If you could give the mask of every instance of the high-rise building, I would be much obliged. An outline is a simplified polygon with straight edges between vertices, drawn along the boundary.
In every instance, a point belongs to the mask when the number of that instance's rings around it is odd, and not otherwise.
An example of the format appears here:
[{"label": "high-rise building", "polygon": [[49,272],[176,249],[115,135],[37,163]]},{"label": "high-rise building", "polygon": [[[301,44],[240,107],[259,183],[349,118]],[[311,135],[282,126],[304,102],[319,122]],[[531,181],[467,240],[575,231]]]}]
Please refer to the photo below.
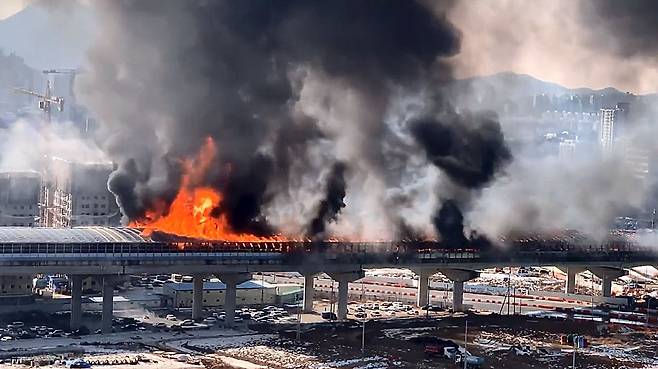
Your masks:
[{"label": "high-rise building", "polygon": [[41,176],[36,172],[29,171],[25,172],[10,172],[0,173],[0,226],[13,226],[30,227],[38,225],[39,211],[39,192],[41,181]]},{"label": "high-rise building", "polygon": [[615,142],[622,136],[625,124],[628,124],[628,116],[630,105],[627,103],[618,103],[615,108],[604,108],[600,110],[600,118],[598,130],[600,149],[605,153],[609,153],[614,150]]},{"label": "high-rise building", "polygon": [[100,163],[74,162],[54,157],[49,164],[47,181],[43,188],[42,201],[43,205],[42,210],[43,225],[51,227],[68,227],[98,225],[109,226],[116,226],[120,224],[121,215],[113,194],[108,190],[107,183],[110,174],[114,169],[113,163]]},{"label": "high-rise building", "polygon": [[576,157],[576,153],[577,143],[575,140],[567,139],[559,142],[558,156],[560,159],[567,160],[572,160]]}]

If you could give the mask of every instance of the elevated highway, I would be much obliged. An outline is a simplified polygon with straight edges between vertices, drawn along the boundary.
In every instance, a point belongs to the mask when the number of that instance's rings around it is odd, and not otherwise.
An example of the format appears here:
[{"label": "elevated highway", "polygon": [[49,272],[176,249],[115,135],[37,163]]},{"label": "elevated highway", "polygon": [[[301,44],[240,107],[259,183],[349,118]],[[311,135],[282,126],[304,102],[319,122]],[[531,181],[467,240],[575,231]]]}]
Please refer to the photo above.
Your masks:
[{"label": "elevated highway", "polygon": [[227,322],[231,324],[235,301],[236,286],[256,272],[297,271],[305,277],[305,309],[312,309],[313,276],[325,272],[338,282],[339,318],[345,318],[347,310],[348,284],[363,277],[363,269],[391,267],[412,269],[419,277],[417,303],[422,306],[427,303],[429,277],[439,271],[453,281],[453,307],[461,310],[464,282],[476,277],[477,270],[490,267],[556,265],[568,272],[567,292],[576,273],[588,269],[603,280],[603,295],[610,295],[611,280],[625,274],[624,269],[636,266],[658,264],[658,253],[650,242],[656,237],[629,232],[612,233],[602,242],[596,242],[571,231],[553,235],[501,239],[497,246],[455,248],[431,241],[361,242],[328,242],[318,243],[291,241],[279,242],[236,242],[192,240],[158,234],[144,238],[137,229],[93,227],[68,229],[0,227],[0,275],[51,274],[67,274],[71,280],[72,308],[72,327],[79,326],[82,277],[90,275],[103,276],[103,292],[104,330],[111,329],[112,302],[111,297],[116,279],[120,275],[179,273],[194,275],[194,290],[193,317],[200,317],[202,309],[202,280],[209,275],[216,275],[227,284],[226,299]]},{"label": "elevated highway", "polygon": [[294,241],[276,242],[237,242],[186,240],[164,235],[144,238],[137,229],[93,227],[71,229],[0,227],[0,275],[12,275],[36,273],[93,274],[191,273],[298,271],[302,273],[313,272],[347,272],[370,268],[396,267],[401,268],[454,268],[479,269],[504,266],[583,265],[602,267],[629,267],[658,264],[658,248],[640,243],[630,236],[600,243],[566,239],[503,240],[502,244],[483,249],[463,248],[456,249],[431,241],[353,242],[330,242],[318,243]]}]

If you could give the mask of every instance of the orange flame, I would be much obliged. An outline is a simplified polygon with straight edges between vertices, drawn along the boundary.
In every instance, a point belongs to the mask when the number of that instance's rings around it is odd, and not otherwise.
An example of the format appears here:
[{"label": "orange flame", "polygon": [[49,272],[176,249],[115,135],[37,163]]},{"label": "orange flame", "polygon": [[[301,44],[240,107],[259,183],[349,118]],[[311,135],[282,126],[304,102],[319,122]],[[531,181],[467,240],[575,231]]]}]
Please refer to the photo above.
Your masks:
[{"label": "orange flame", "polygon": [[213,188],[205,186],[198,186],[205,174],[213,163],[216,155],[216,148],[213,140],[208,138],[195,159],[183,161],[183,175],[180,188],[175,198],[166,211],[164,207],[148,210],[145,218],[131,223],[131,227],[142,228],[144,236],[149,236],[155,231],[193,238],[209,240],[235,241],[248,242],[281,241],[286,240],[280,236],[264,237],[248,234],[234,232],[231,228],[225,214],[213,215],[213,210],[221,206],[222,200],[222,194]]}]

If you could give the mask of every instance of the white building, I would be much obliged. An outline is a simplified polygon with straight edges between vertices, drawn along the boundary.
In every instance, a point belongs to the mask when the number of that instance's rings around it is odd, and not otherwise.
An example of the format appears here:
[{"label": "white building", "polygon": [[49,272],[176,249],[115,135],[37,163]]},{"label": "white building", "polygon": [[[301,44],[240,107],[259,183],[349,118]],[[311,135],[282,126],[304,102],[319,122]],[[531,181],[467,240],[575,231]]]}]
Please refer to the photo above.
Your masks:
[{"label": "white building", "polygon": [[625,103],[620,103],[614,108],[604,108],[600,110],[600,117],[598,129],[599,144],[603,153],[609,153],[613,151],[615,146],[615,142],[621,137],[624,127],[627,123],[627,118],[629,111],[629,104]]},{"label": "white building", "polygon": [[615,118],[617,110],[615,109],[601,109],[599,128],[599,144],[603,152],[609,152],[613,149],[614,145],[615,131]]},{"label": "white building", "polygon": [[564,140],[559,143],[558,157],[563,160],[568,160],[566,161],[573,160],[576,156],[576,152],[577,144],[575,140]]},{"label": "white building", "polygon": [[[237,306],[264,305],[268,305],[275,304],[277,296],[276,286],[262,281],[251,280],[238,285],[237,284],[236,299]],[[180,282],[182,283],[170,282],[163,285],[163,293],[166,305],[175,308],[187,308],[192,307],[193,301],[193,283]],[[224,301],[226,289],[226,285],[221,282],[203,282],[203,307],[218,307],[224,305]]]}]

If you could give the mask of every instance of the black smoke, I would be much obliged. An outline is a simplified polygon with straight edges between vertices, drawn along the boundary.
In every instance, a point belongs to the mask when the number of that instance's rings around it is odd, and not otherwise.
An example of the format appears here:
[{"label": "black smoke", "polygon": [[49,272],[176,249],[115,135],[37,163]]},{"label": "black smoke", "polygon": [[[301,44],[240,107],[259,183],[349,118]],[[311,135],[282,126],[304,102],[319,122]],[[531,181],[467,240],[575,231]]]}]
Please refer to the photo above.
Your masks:
[{"label": "black smoke", "polygon": [[441,206],[433,218],[434,225],[437,231],[441,236],[441,241],[449,247],[454,248],[464,248],[469,242],[464,233],[463,215],[457,204],[454,200],[449,199],[442,202]]},{"label": "black smoke", "polygon": [[466,195],[462,194],[451,197],[449,193],[439,193],[439,207],[432,219],[437,233],[448,247],[462,248],[471,243],[488,244],[487,240],[474,233],[466,238],[464,226],[463,207],[467,206],[474,192],[489,184],[500,171],[512,158],[510,150],[507,145],[496,115],[488,112],[478,113],[465,112],[460,114],[453,112],[444,115],[423,117],[409,122],[412,135],[425,152],[428,160],[444,173],[459,187],[465,190]]},{"label": "black smoke", "polygon": [[315,216],[311,221],[308,228],[308,236],[314,239],[324,236],[326,229],[326,225],[330,222],[335,220],[340,212],[345,206],[344,199],[346,195],[346,178],[345,180],[346,165],[341,162],[336,162],[332,168],[328,176],[324,197],[319,204]]},{"label": "black smoke", "polygon": [[[194,156],[208,136],[215,140],[218,151],[214,168],[200,184],[215,187],[223,193],[224,203],[212,213],[225,215],[235,230],[260,234],[275,232],[269,223],[264,210],[275,195],[289,191],[291,167],[305,161],[310,147],[325,137],[318,122],[294,109],[301,86],[294,76],[307,72],[318,73],[354,89],[385,112],[392,91],[400,87],[410,88],[431,79],[450,79],[450,70],[442,58],[456,54],[459,48],[459,32],[441,15],[437,15],[420,2],[408,0],[349,0],[315,1],[293,0],[280,2],[253,0],[230,1],[176,0],[103,0],[92,2],[99,16],[100,37],[89,52],[87,71],[78,81],[77,93],[103,123],[106,148],[121,167],[108,184],[126,216],[131,220],[141,219],[154,203],[169,203],[181,179],[170,180],[181,173],[162,163],[169,157],[184,159]],[[382,120],[376,119],[380,127],[358,127],[370,141],[373,160],[382,162],[377,134],[384,130]],[[361,125],[360,121],[346,121],[346,125]],[[330,158],[325,167],[336,159]]]},{"label": "black smoke", "polygon": [[467,112],[461,115],[455,114],[440,118],[430,117],[422,118],[412,121],[410,125],[411,132],[416,141],[421,145],[430,161],[444,172],[456,183],[466,188],[473,189],[478,188],[491,181],[499,168],[511,159],[511,152],[507,146],[499,123],[494,113],[479,113],[475,114]]}]

